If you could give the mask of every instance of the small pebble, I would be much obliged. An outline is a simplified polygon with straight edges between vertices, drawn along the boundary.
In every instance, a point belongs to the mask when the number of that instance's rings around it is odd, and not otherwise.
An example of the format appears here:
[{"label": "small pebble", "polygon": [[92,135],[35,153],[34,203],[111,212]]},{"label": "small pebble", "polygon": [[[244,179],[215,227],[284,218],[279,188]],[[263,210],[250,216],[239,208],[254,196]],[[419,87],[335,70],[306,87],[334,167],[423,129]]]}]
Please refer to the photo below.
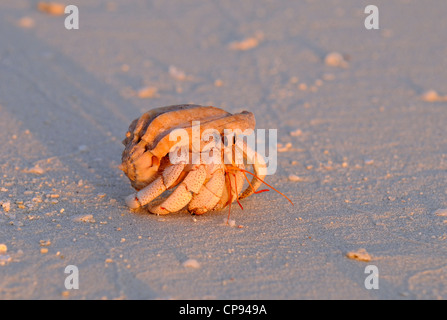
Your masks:
[{"label": "small pebble", "polygon": [[347,61],[344,59],[343,55],[337,52],[332,52],[328,54],[327,54],[324,61],[327,66],[338,67],[347,67],[348,65]]},{"label": "small pebble", "polygon": [[298,83],[299,79],[297,76],[292,76],[289,81],[294,84]]},{"label": "small pebble", "polygon": [[44,247],[49,246],[51,245],[51,241],[49,240],[40,240],[39,242],[40,246]]},{"label": "small pebble", "polygon": [[174,78],[177,80],[182,81],[187,80],[188,77],[186,76],[185,72],[181,70],[176,67],[171,65],[169,68],[169,74]]},{"label": "small pebble", "polygon": [[247,38],[239,42],[233,42],[229,47],[231,50],[235,50],[244,51],[252,49],[258,46],[259,44],[259,40],[253,37],[251,38]]},{"label": "small pebble", "polygon": [[35,23],[34,19],[30,18],[32,17],[24,16],[26,17],[22,17],[19,21],[18,19],[18,25],[23,28],[30,28],[34,27]]},{"label": "small pebble", "polygon": [[56,194],[45,194],[45,197],[48,198],[59,198],[60,196]]},{"label": "small pebble", "polygon": [[61,3],[53,2],[48,2],[40,1],[37,6],[37,9],[42,12],[52,15],[60,16],[65,14],[65,5]]},{"label": "small pebble", "polygon": [[121,67],[121,71],[126,72],[128,72],[130,69],[129,65],[125,64],[124,63]]},{"label": "small pebble", "polygon": [[235,220],[231,219],[224,218],[223,220],[223,224],[226,225],[230,226],[231,227],[235,227],[236,225],[236,224]]},{"label": "small pebble", "polygon": [[6,254],[8,249],[6,245],[4,244],[0,244],[0,254]]},{"label": "small pebble", "polygon": [[12,259],[9,255],[5,254],[0,254],[0,266],[3,266],[7,264],[12,261]]},{"label": "small pebble", "polygon": [[290,136],[292,136],[296,137],[302,135],[302,131],[301,129],[297,129],[297,130],[290,132]]},{"label": "small pebble", "polygon": [[423,100],[427,102],[440,102],[447,101],[447,96],[442,96],[438,94],[435,90],[427,90],[422,96],[422,100]]},{"label": "small pebble", "polygon": [[10,202],[3,202],[2,205],[2,207],[5,212],[9,212],[11,207],[11,206]]},{"label": "small pebble", "polygon": [[72,220],[76,222],[82,222],[86,223],[87,222],[92,223],[96,222],[92,214],[87,214],[85,215],[79,215],[73,216]]},{"label": "small pebble", "polygon": [[296,182],[301,181],[303,180],[298,176],[294,174],[290,174],[288,177],[289,180],[292,181]]},{"label": "small pebble", "polygon": [[200,265],[198,261],[194,259],[189,259],[185,261],[182,264],[184,267],[189,268],[199,269],[200,267]]},{"label": "small pebble", "polygon": [[298,87],[300,89],[298,90],[305,91],[306,91],[308,87],[306,83],[300,83]]},{"label": "small pebble", "polygon": [[280,143],[277,144],[278,149],[276,150],[279,152],[285,152],[289,151],[292,146],[292,143],[289,142],[284,145]]},{"label": "small pebble", "polygon": [[30,173],[38,175],[42,175],[45,171],[38,165],[35,165],[34,167],[24,170],[25,173]]},{"label": "small pebble", "polygon": [[142,99],[149,98],[154,98],[159,97],[158,93],[158,89],[155,87],[144,87],[146,88],[141,88],[138,92],[138,97]]},{"label": "small pebble", "polygon": [[36,203],[41,203],[42,201],[43,200],[39,197],[35,197],[31,200]]},{"label": "small pebble", "polygon": [[233,42],[229,45],[229,50],[246,51],[255,48],[259,45],[263,38],[263,34],[260,32],[255,35],[256,36],[246,38],[241,41],[237,41]]}]

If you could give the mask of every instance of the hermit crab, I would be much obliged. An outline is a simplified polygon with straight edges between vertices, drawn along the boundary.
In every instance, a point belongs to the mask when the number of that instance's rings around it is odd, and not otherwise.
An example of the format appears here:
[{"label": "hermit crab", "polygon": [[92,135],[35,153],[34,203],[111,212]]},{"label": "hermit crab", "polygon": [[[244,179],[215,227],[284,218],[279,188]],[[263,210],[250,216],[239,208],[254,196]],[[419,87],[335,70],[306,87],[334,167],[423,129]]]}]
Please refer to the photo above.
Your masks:
[{"label": "hermit crab", "polygon": [[[267,172],[265,160],[242,139],[236,139],[238,132],[254,131],[255,119],[253,113],[245,111],[233,114],[216,107],[185,104],[162,107],[151,110],[132,122],[123,141],[125,148],[122,154],[121,170],[126,174],[136,191],[125,199],[129,208],[134,209],[146,206],[149,212],[162,215],[179,211],[187,206],[188,211],[194,214],[202,214],[209,211],[221,209],[236,201],[240,204],[239,200],[255,193],[260,193],[268,190],[256,191],[263,183],[277,191],[263,180]],[[157,197],[169,190],[173,190],[167,198],[161,199]],[[243,190],[244,182],[248,181],[248,186]],[[253,172],[246,170],[250,165]],[[251,181],[246,174],[252,175]]]}]

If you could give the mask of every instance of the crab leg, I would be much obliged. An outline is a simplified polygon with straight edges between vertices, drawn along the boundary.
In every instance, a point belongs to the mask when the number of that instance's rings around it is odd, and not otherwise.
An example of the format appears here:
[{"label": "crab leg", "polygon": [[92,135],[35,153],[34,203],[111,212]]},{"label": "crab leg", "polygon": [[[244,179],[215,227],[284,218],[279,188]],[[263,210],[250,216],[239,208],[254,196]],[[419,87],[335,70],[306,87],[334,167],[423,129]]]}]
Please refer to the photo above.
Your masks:
[{"label": "crab leg", "polygon": [[143,206],[147,204],[160,195],[175,183],[178,178],[185,168],[185,164],[181,163],[179,164],[173,165],[166,168],[160,176],[147,186],[138,192],[132,194],[125,198],[125,201],[128,207],[132,209],[136,209]]},{"label": "crab leg", "polygon": [[149,210],[151,213],[158,214],[162,215],[181,210],[184,207],[190,202],[193,196],[192,193],[197,194],[200,190],[207,176],[207,173],[204,165],[196,165],[194,169],[188,173],[184,180],[180,183],[170,196],[160,204],[150,207]]},{"label": "crab leg", "polygon": [[239,149],[243,152],[244,156],[248,161],[248,162],[252,164],[255,176],[252,178],[251,185],[246,188],[239,198],[242,199],[251,195],[262,185],[262,181],[259,179],[264,179],[267,173],[266,163],[262,156],[249,147],[243,140],[238,140],[235,145]]},{"label": "crab leg", "polygon": [[[243,185],[245,180],[243,172],[238,171],[230,170],[226,172],[225,179],[226,187],[224,187],[221,198],[217,204],[212,210],[219,210],[238,199],[238,196],[242,190]],[[244,165],[239,165],[242,166]]]},{"label": "crab leg", "polygon": [[194,194],[190,203],[189,202],[188,210],[193,213],[198,215],[206,212],[213,209],[219,201],[225,188],[225,175],[224,168],[222,164],[218,165],[214,165],[211,169],[211,176],[207,182],[203,185],[198,194]]}]

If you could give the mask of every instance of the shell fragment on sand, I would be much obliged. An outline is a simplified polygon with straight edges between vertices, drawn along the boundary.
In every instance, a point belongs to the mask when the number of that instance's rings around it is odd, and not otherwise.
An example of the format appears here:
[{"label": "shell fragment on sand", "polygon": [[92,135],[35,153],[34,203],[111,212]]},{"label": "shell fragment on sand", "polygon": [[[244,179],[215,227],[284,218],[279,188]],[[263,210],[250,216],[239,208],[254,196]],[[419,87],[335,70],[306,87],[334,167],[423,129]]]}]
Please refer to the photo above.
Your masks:
[{"label": "shell fragment on sand", "polygon": [[33,174],[40,175],[41,175],[45,173],[45,170],[41,168],[37,163],[34,167],[26,169],[22,172],[27,173]]},{"label": "shell fragment on sand", "polygon": [[350,259],[367,262],[371,261],[371,257],[369,253],[363,248],[361,248],[356,251],[352,251],[347,253],[346,256]]},{"label": "shell fragment on sand", "polygon": [[442,208],[444,209],[438,209],[432,213],[436,214],[435,215],[443,217],[447,217],[447,208]]},{"label": "shell fragment on sand", "polygon": [[77,215],[73,216],[72,220],[75,222],[94,223],[96,222],[92,214],[79,214],[81,215]]},{"label": "shell fragment on sand", "polygon": [[229,48],[230,50],[241,51],[246,51],[257,47],[263,39],[264,37],[262,32],[258,32],[255,36],[249,37],[246,38],[240,41],[237,41],[230,43]]},{"label": "shell fragment on sand", "polygon": [[296,182],[303,181],[301,180],[303,179],[298,176],[294,174],[290,174],[288,177],[288,179],[291,181]]},{"label": "shell fragment on sand", "polygon": [[185,261],[181,264],[185,267],[188,268],[199,269],[200,267],[200,265],[198,261],[194,259],[189,259]]}]

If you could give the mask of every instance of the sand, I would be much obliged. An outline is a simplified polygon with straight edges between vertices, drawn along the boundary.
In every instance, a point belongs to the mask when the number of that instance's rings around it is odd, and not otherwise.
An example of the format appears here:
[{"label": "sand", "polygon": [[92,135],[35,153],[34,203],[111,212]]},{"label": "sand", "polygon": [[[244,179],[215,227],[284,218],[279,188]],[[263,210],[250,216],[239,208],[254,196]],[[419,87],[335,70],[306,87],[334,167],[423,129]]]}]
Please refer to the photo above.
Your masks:
[{"label": "sand", "polygon": [[[374,1],[380,11],[380,30],[365,30],[363,8],[368,4],[357,1],[186,1],[130,1],[74,0],[80,11],[80,30],[65,30],[63,16],[50,15],[37,9],[37,0],[0,1],[0,245],[0,299],[447,299],[447,221],[441,210],[447,208],[447,96],[447,49],[445,39],[447,4],[441,1]],[[228,210],[197,216],[183,212],[163,217],[127,210],[123,198],[133,191],[128,180],[118,168],[123,148],[121,142],[131,121],[153,107],[182,103],[210,104],[236,113],[247,109],[256,115],[258,128],[278,129],[278,141],[284,148],[278,155],[278,171],[266,180],[292,199],[294,206],[274,191],[251,196],[232,208],[231,226],[224,225]],[[365,288],[366,266],[374,264],[379,272],[379,289]],[[69,264],[79,269],[79,290],[69,290],[64,285]],[[347,254],[363,249],[371,256],[368,262],[347,258]],[[341,66],[327,61],[328,54],[342,59]]]}]

